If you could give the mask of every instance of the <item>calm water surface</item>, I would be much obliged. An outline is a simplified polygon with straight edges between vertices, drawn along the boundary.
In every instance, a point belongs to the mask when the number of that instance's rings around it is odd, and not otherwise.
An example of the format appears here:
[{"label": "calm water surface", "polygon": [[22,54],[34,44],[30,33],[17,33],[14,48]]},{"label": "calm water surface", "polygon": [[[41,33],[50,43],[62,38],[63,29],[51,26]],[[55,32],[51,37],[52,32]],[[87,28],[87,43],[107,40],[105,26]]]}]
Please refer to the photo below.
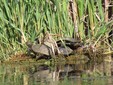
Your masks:
[{"label": "calm water surface", "polygon": [[[113,85],[113,78],[111,72],[112,74],[112,72],[108,70],[112,68],[108,66],[104,66],[103,64],[84,64],[65,64],[61,65],[61,64],[54,65],[36,64],[24,64],[24,66],[21,62],[21,64],[1,64],[0,67],[0,85]],[[110,76],[108,77],[104,76],[106,75]]]}]

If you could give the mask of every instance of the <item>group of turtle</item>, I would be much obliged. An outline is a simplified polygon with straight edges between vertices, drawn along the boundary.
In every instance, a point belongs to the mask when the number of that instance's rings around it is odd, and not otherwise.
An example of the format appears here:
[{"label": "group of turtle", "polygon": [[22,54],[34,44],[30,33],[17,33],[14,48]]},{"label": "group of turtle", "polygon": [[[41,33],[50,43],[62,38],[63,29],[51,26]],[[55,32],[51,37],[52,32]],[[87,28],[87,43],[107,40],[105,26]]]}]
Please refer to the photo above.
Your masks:
[{"label": "group of turtle", "polygon": [[57,55],[69,56],[69,55],[73,54],[73,51],[79,47],[83,46],[82,45],[82,43],[80,41],[76,40],[73,38],[66,38],[60,39],[56,41],[55,41],[49,33],[47,33],[41,43],[37,43],[39,42],[37,40],[36,43],[27,42],[26,45],[27,43],[28,49],[28,54],[31,54],[31,52],[34,56],[35,57],[38,59],[39,58],[42,56],[47,57],[47,56],[55,58]]}]

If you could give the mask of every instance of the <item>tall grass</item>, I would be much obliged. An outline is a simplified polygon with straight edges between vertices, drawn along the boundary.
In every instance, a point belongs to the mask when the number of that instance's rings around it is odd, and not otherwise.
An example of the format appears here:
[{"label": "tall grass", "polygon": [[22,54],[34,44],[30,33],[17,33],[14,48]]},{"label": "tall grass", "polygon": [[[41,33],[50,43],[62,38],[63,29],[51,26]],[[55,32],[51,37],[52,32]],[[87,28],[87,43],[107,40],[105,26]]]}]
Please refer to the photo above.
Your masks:
[{"label": "tall grass", "polygon": [[[72,20],[72,18],[69,14],[69,0],[0,0],[0,45],[0,58],[2,59],[6,59],[12,54],[16,53],[17,51],[21,51],[24,46],[26,41],[29,40],[33,41],[36,37],[40,37],[43,36],[43,31],[47,31],[47,30],[51,33],[60,35],[60,37],[72,37],[73,35],[75,25],[74,24]],[[98,1],[92,0],[72,0],[77,6],[77,13],[76,20],[78,28],[79,38],[85,42],[88,41],[87,43],[91,43],[93,39],[93,44],[97,44],[98,40],[99,42],[102,37],[105,37],[105,35],[103,34],[107,33],[107,34],[113,29],[107,29],[112,23],[112,19],[109,24],[109,22],[105,22],[105,20],[104,16],[106,15],[104,11],[102,0],[96,0]]]},{"label": "tall grass", "polygon": [[[103,35],[104,37],[104,34],[109,32],[109,31],[113,29],[106,29],[110,26],[110,24],[111,26],[113,21],[109,22],[105,22],[105,18],[104,16],[106,15],[104,11],[102,0],[95,1],[93,0],[92,1],[88,0],[84,0],[84,2],[80,1],[81,0],[76,0],[78,8],[79,12],[78,10],[79,24],[78,22],[79,27],[80,37],[85,38],[83,39],[88,39],[93,40],[91,39],[97,40],[97,38],[101,38],[99,37]],[[85,33],[86,30],[86,35],[87,36],[83,37]]]},{"label": "tall grass", "polygon": [[0,44],[1,49],[0,50],[0,58],[6,59],[7,57],[5,56],[8,56],[15,51],[15,52],[22,49],[21,48],[20,46],[23,46],[26,41],[29,40],[33,41],[36,37],[41,36],[42,36],[42,32],[47,30],[51,33],[53,33],[61,35],[61,37],[68,36],[72,36],[73,32],[73,23],[68,15],[68,9],[67,4],[68,6],[68,0],[56,0],[52,1],[48,0],[27,0],[1,0],[0,3],[1,4],[0,7]]}]

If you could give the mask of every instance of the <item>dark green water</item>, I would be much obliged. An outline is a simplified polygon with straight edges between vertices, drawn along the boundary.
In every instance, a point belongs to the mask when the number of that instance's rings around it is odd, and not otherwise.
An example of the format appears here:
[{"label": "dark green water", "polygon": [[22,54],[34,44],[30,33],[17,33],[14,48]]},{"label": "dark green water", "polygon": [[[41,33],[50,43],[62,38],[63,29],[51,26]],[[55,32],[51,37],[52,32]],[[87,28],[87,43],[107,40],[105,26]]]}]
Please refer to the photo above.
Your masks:
[{"label": "dark green water", "polygon": [[[1,64],[0,67],[0,85],[113,85],[113,78],[112,76],[108,77],[105,76],[105,72],[105,68],[102,65],[104,64],[99,65],[83,64],[71,64],[55,65],[51,65],[37,64],[24,64],[20,63],[22,64]],[[108,72],[107,72],[109,74],[109,70]]]}]

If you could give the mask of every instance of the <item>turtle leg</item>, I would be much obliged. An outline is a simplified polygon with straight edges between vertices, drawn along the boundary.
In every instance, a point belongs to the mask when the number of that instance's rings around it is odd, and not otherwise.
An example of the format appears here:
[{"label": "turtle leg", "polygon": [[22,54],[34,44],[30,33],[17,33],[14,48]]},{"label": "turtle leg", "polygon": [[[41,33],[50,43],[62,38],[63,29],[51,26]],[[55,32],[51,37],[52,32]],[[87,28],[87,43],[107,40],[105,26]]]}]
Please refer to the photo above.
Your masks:
[{"label": "turtle leg", "polygon": [[31,54],[31,49],[29,47],[26,52],[28,56]]},{"label": "turtle leg", "polygon": [[36,54],[36,60],[38,60],[39,59],[41,55],[40,54]]},{"label": "turtle leg", "polygon": [[35,58],[35,54],[36,55],[31,49],[28,49],[26,53],[28,57],[29,55],[31,58]]},{"label": "turtle leg", "polygon": [[36,56],[36,60],[40,60],[43,59],[47,60],[51,59],[51,57],[46,55],[41,54]]}]

